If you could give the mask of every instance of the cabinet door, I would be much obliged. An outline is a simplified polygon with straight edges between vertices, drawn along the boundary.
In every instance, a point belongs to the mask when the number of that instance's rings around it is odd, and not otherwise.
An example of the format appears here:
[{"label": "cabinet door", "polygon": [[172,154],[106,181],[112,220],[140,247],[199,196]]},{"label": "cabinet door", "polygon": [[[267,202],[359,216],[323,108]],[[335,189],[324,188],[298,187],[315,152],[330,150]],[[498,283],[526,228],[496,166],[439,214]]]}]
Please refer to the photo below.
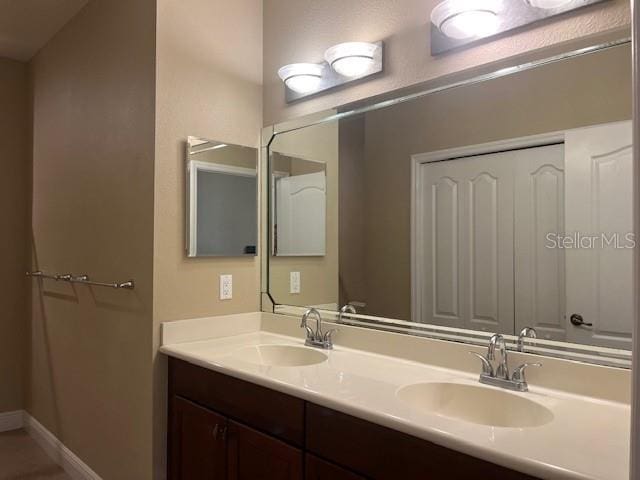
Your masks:
[{"label": "cabinet door", "polygon": [[288,445],[281,441],[229,420],[228,445],[228,480],[302,480],[302,451]]},{"label": "cabinet door", "polygon": [[319,458],[309,454],[306,454],[305,459],[305,480],[365,480],[365,478]]},{"label": "cabinet door", "polygon": [[378,480],[532,480],[535,478],[508,469],[388,428],[320,406],[308,403],[307,408],[306,439],[306,448],[320,457],[353,470],[366,477]]},{"label": "cabinet door", "polygon": [[227,426],[226,418],[180,397],[174,396],[171,401],[171,422],[169,464],[170,480],[225,480],[227,472],[226,463],[226,443],[225,438]]}]

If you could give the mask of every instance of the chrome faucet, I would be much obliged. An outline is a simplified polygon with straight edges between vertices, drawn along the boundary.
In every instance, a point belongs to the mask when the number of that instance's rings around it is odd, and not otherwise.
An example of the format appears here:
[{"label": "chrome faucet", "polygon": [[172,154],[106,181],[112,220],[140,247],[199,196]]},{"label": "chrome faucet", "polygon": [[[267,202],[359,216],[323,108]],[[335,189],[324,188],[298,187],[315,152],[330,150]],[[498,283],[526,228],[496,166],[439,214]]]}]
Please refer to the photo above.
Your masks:
[{"label": "chrome faucet", "polygon": [[340,310],[338,317],[338,323],[342,323],[343,321],[343,316],[347,315],[348,314],[356,314],[357,312],[356,307],[351,304],[345,304]]},{"label": "chrome faucet", "polygon": [[[517,367],[511,375],[509,371],[506,344],[503,336],[499,334],[494,334],[490,339],[487,354],[488,355],[484,356],[476,352],[469,352],[481,360],[482,364],[482,371],[479,378],[480,383],[486,384],[520,392],[524,392],[528,391],[528,385],[526,381],[525,372],[526,368],[531,367],[540,367],[542,363],[525,363]],[[496,369],[492,362],[496,361],[496,349],[499,354],[499,361]]]},{"label": "chrome faucet", "polygon": [[532,327],[524,327],[519,334],[517,344],[517,348],[518,352],[523,352],[524,348],[525,338],[537,339],[537,334],[536,330]]},{"label": "chrome faucet", "polygon": [[[325,333],[322,331],[322,320],[320,312],[314,308],[310,308],[303,314],[300,327],[306,329],[306,338],[305,345],[325,349],[333,349],[332,333],[336,330],[332,329]],[[315,331],[310,327],[308,325],[308,319],[313,316],[316,321],[316,327]]]},{"label": "chrome faucet", "polygon": [[506,343],[503,336],[499,334],[495,334],[490,338],[488,347],[487,358],[490,361],[496,361],[496,349],[498,349],[499,355],[499,363],[497,369],[495,369],[495,377],[507,379],[509,378],[508,356],[507,354]]}]

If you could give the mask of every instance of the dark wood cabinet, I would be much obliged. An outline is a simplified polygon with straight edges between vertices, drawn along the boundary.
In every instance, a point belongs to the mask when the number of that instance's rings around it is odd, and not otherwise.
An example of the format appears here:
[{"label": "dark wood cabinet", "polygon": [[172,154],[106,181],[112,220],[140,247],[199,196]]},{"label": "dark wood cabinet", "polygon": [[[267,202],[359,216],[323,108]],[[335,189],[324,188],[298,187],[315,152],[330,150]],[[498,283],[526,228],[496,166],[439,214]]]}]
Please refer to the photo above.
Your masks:
[{"label": "dark wood cabinet", "polygon": [[403,433],[272,390],[200,367],[175,358],[169,358],[169,407],[168,472],[169,480],[303,480],[398,480],[467,480],[473,478],[499,480],[536,480],[529,476]]},{"label": "dark wood cabinet", "polygon": [[535,480],[531,477],[432,443],[346,414],[313,404],[308,404],[306,419],[306,448],[310,452],[349,468],[359,473],[378,480],[396,480],[400,477],[404,480],[468,480],[474,478],[500,480]]},{"label": "dark wood cabinet", "polygon": [[238,423],[231,421],[229,425],[228,440],[228,480],[302,480],[303,462],[302,451],[288,445],[281,441]]},{"label": "dark wood cabinet", "polygon": [[305,459],[305,480],[365,480],[365,478],[350,471],[310,454],[306,454]]},{"label": "dark wood cabinet", "polygon": [[171,418],[169,462],[169,479],[177,480],[302,480],[303,464],[303,456],[302,451],[275,438],[264,434],[183,398],[174,395],[171,399],[170,414]]},{"label": "dark wood cabinet", "polygon": [[171,420],[170,469],[170,479],[175,480],[200,480],[223,479],[227,477],[227,451],[224,438],[227,427],[227,419],[222,416],[182,398],[175,396],[171,400],[171,406],[172,416]]},{"label": "dark wood cabinet", "polygon": [[244,381],[174,358],[169,359],[169,384],[170,394],[186,398],[228,417],[234,419],[293,445],[301,447],[304,441],[304,418],[305,402],[300,399]]}]

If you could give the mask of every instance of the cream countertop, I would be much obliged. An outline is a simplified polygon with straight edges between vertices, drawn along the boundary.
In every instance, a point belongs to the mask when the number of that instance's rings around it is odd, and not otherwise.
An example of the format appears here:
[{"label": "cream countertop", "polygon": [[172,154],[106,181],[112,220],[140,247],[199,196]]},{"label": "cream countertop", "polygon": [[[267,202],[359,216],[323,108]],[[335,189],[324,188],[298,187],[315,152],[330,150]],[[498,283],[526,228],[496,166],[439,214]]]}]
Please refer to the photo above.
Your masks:
[{"label": "cream countertop", "polygon": [[[329,360],[319,364],[302,367],[280,367],[259,365],[243,360],[240,349],[260,345],[303,345],[303,339],[261,331],[236,334],[233,328],[223,332],[231,335],[193,342],[194,335],[164,335],[163,353],[198,365],[304,399],[317,404],[385,426],[503,466],[545,479],[577,479],[628,480],[630,405],[530,385],[530,392],[519,394],[550,408],[555,418],[546,425],[524,429],[484,426],[414,409],[396,397],[396,391],[406,385],[428,382],[450,382],[478,385],[478,375],[343,347],[338,344],[333,351],[325,351]],[[171,322],[172,331],[181,322]],[[245,326],[245,330],[255,329],[253,324]],[[198,333],[206,335],[206,329]]]}]

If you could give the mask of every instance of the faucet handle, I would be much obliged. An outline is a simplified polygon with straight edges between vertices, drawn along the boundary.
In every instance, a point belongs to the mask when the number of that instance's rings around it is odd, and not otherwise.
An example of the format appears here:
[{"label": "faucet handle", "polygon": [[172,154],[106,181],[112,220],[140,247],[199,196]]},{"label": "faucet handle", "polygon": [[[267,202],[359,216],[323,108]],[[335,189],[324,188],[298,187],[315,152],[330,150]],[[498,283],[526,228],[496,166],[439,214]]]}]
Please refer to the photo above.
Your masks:
[{"label": "faucet handle", "polygon": [[525,363],[515,368],[511,379],[515,382],[521,382],[526,383],[525,370],[529,367],[540,367],[543,365],[540,363]]},{"label": "faucet handle", "polygon": [[489,361],[486,357],[476,352],[469,351],[468,353],[477,357],[481,360],[482,364],[482,374],[487,375],[491,377],[494,377],[495,375],[493,367]]},{"label": "faucet handle", "polygon": [[329,343],[332,339],[333,332],[334,333],[338,331],[338,329],[330,329],[330,330],[325,333],[324,332],[323,339],[325,342],[329,341]]},{"label": "faucet handle", "polygon": [[325,347],[326,348],[331,349],[333,348],[333,344],[332,335],[338,330],[336,329],[330,329],[330,330],[323,334],[323,336],[321,340]]}]

